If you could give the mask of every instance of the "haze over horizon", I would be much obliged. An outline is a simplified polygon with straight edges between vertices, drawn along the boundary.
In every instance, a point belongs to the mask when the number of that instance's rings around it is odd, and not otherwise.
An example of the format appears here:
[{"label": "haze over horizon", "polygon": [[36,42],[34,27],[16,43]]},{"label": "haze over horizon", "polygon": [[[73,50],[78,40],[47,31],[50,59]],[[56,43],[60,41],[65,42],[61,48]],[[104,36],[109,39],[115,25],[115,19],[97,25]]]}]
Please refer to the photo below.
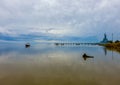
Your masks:
[{"label": "haze over horizon", "polygon": [[0,0],[0,40],[12,41],[17,40],[31,40],[35,41],[52,40],[63,40],[63,41],[67,40],[90,41],[96,42],[102,40],[104,32],[105,33],[107,34],[109,39],[111,39],[112,32],[114,35],[114,39],[120,39],[120,15],[119,17],[120,11],[120,1],[118,0]]}]

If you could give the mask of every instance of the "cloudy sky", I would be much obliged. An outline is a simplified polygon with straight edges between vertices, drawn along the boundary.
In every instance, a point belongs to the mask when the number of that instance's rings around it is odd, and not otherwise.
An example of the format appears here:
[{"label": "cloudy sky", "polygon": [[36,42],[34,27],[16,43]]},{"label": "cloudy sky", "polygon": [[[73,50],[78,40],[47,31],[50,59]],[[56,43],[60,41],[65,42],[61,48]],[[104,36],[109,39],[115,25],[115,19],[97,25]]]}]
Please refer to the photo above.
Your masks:
[{"label": "cloudy sky", "polygon": [[[54,38],[52,39],[62,37],[62,38],[67,37],[80,37],[84,38],[89,37],[94,37],[99,40],[102,38],[104,33],[105,33],[109,34],[108,35],[110,39],[113,32],[115,40],[116,39],[120,39],[120,35],[119,37],[120,31],[120,1],[118,0],[0,0],[0,35],[3,36],[20,37],[24,35],[38,36],[42,36],[42,39],[49,37]],[[33,39],[35,38],[36,40],[35,36]]]}]

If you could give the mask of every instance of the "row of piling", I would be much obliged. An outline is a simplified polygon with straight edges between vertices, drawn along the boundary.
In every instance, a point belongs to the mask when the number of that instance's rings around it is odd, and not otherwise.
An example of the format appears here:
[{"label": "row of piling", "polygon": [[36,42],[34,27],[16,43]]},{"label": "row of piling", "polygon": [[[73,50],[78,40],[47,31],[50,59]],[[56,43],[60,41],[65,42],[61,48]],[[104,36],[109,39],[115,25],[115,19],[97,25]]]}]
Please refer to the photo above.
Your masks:
[{"label": "row of piling", "polygon": [[53,43],[58,46],[59,45],[63,45],[61,46],[66,45],[98,45],[98,43]]}]

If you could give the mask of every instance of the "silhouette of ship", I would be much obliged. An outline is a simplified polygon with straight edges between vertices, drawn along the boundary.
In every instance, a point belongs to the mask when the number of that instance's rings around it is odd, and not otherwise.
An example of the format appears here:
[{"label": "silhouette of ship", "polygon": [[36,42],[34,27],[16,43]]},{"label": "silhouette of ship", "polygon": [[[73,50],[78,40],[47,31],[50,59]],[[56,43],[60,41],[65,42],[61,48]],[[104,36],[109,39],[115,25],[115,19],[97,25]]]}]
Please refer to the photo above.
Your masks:
[{"label": "silhouette of ship", "polygon": [[27,48],[31,47],[30,46],[30,43],[26,43],[25,46]]}]

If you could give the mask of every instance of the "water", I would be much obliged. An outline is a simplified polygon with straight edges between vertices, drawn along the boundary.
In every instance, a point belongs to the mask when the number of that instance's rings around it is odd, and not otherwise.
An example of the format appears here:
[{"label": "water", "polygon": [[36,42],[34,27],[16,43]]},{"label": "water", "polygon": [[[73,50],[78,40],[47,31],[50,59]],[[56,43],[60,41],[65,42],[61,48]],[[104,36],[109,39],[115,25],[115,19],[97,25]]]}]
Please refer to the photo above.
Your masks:
[{"label": "water", "polygon": [[[50,44],[44,43],[46,44],[41,43],[37,44],[31,44],[33,45],[29,48],[24,48],[24,43],[7,43],[3,44],[0,44],[0,85],[119,85],[120,83],[120,54],[116,52],[109,51],[102,47],[98,46],[55,46],[54,44]],[[90,58],[84,59],[82,56],[85,52],[87,55],[94,56],[94,58]]]}]

